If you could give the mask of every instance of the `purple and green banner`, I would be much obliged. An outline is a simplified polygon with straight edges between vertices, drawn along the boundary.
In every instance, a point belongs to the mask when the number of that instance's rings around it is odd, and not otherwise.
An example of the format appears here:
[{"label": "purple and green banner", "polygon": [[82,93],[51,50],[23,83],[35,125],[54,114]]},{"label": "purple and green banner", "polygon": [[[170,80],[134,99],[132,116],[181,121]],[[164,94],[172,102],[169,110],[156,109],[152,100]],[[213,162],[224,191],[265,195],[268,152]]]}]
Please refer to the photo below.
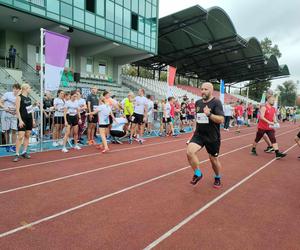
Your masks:
[{"label": "purple and green banner", "polygon": [[70,38],[66,36],[53,32],[45,30],[45,35],[45,91],[53,91],[58,90],[60,85],[61,79],[64,69],[66,59],[67,55],[69,42]]}]

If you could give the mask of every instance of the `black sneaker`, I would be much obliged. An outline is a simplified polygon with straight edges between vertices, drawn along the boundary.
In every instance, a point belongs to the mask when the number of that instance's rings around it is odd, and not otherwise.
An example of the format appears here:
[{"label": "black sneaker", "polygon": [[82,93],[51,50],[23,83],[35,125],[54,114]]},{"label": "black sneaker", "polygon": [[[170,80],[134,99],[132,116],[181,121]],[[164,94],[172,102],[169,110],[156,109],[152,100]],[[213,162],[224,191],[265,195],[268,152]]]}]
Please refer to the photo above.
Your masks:
[{"label": "black sneaker", "polygon": [[218,189],[219,188],[221,187],[221,178],[215,178],[214,184],[214,188]]},{"label": "black sneaker", "polygon": [[202,173],[201,176],[194,175],[191,182],[190,183],[190,184],[195,185],[202,179],[203,175]]},{"label": "black sneaker", "polygon": [[21,154],[22,157],[26,159],[30,159],[31,158],[29,154],[26,153],[28,152],[23,152],[25,153]]},{"label": "black sneaker", "polygon": [[251,152],[252,155],[257,156],[257,154],[256,149],[252,149]]},{"label": "black sneaker", "polygon": [[269,153],[274,152],[274,148],[272,146],[268,146],[264,151],[264,152]]},{"label": "black sneaker", "polygon": [[287,154],[281,152],[277,152],[279,153],[276,153],[276,159],[280,159],[286,156]]},{"label": "black sneaker", "polygon": [[20,160],[20,156],[18,155],[16,155],[13,160],[13,162],[18,162]]}]

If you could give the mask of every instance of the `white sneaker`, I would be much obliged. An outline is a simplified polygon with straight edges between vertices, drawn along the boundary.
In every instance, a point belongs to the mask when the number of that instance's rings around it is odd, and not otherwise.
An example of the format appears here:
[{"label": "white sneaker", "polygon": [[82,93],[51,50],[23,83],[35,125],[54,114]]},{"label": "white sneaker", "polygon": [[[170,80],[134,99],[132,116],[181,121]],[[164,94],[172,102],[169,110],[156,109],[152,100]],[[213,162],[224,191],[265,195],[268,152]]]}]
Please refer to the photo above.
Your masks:
[{"label": "white sneaker", "polygon": [[81,147],[79,145],[75,145],[74,148],[76,150],[81,150]]},{"label": "white sneaker", "polygon": [[52,146],[53,144],[53,147],[58,147],[59,146],[58,142],[53,142]]},{"label": "white sneaker", "polygon": [[62,150],[62,152],[67,153],[69,150],[67,148],[63,147]]}]

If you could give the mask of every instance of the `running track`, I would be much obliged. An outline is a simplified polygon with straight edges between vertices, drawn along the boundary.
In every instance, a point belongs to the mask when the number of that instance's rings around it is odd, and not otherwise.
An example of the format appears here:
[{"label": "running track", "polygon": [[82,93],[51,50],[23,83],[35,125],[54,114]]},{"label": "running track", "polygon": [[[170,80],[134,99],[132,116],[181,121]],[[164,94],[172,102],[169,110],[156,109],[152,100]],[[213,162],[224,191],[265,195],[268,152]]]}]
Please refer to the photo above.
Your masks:
[{"label": "running track", "polygon": [[209,164],[205,150],[199,153],[204,178],[195,188],[189,184],[192,174],[185,157],[187,134],[177,138],[158,138],[150,139],[143,145],[112,145],[111,150],[108,154],[102,154],[93,147],[87,147],[80,151],[71,151],[67,154],[63,154],[59,151],[33,154],[31,160],[23,160],[16,164],[11,162],[11,158],[0,158],[0,249],[149,249],[154,248],[163,249],[300,249],[300,231],[299,227],[300,215],[300,185],[297,177],[300,173],[298,156],[300,151],[294,144],[293,138],[299,129],[296,125],[284,124],[277,132],[280,148],[288,151],[288,158],[274,161],[274,154],[264,154],[265,143],[260,143],[257,149],[259,156],[255,157],[249,154],[251,143],[255,135],[255,128],[244,128],[239,136],[231,132],[222,133],[221,161],[223,166],[223,188],[219,190],[212,189],[213,174]]}]

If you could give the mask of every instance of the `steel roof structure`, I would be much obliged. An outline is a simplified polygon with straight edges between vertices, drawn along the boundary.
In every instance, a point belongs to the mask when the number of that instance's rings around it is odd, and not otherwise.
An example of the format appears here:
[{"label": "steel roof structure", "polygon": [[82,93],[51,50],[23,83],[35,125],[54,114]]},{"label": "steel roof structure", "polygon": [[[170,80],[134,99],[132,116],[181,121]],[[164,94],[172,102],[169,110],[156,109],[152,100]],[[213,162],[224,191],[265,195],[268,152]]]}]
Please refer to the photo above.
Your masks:
[{"label": "steel roof structure", "polygon": [[248,80],[270,80],[276,78],[288,76],[290,74],[287,65],[279,65],[277,59],[274,55],[264,56],[259,41],[255,38],[245,39],[238,35],[232,22],[226,12],[217,6],[206,10],[197,5],[178,12],[162,18],[159,21],[158,48],[158,55],[133,63],[136,65],[156,70],[163,70],[167,65],[171,65],[177,68],[177,73],[181,75],[195,77],[205,81],[223,79],[227,83],[235,83]]}]

